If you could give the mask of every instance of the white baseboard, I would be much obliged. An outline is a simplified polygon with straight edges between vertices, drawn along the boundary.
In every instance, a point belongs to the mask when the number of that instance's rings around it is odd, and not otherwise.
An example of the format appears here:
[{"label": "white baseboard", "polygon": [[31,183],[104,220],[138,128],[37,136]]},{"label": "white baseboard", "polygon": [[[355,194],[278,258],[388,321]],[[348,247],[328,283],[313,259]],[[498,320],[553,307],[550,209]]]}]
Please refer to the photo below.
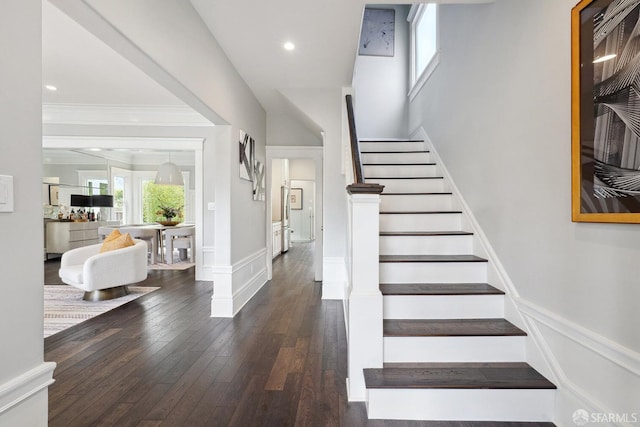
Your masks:
[{"label": "white baseboard", "polygon": [[0,384],[0,425],[3,425],[2,420],[3,414],[35,395],[45,390],[54,382],[53,377],[53,372],[56,366],[55,362],[44,362],[34,368],[18,376],[3,384]]},{"label": "white baseboard", "polygon": [[212,317],[234,317],[244,306],[267,282],[267,272],[265,259],[266,248],[264,248],[230,266],[216,266],[212,267],[214,292],[212,298]]},{"label": "white baseboard", "polygon": [[324,257],[323,262],[322,299],[335,300],[343,300],[347,298],[347,286],[348,284],[347,271],[344,258],[340,257]]}]

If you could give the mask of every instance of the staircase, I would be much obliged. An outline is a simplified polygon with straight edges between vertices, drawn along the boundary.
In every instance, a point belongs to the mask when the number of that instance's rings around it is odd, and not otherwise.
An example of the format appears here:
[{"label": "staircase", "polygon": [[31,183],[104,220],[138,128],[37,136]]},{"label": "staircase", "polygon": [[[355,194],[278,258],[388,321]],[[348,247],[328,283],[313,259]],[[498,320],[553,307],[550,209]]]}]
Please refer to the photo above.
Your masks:
[{"label": "staircase", "polygon": [[466,228],[463,214],[423,141],[360,141],[365,182],[384,185],[380,208],[380,289],[383,295],[384,368],[363,370],[369,400],[367,404],[369,419],[386,419],[531,422],[543,423],[551,420],[556,387],[526,363],[526,333],[504,318],[504,292],[487,283],[488,260],[474,254],[474,234]]}]

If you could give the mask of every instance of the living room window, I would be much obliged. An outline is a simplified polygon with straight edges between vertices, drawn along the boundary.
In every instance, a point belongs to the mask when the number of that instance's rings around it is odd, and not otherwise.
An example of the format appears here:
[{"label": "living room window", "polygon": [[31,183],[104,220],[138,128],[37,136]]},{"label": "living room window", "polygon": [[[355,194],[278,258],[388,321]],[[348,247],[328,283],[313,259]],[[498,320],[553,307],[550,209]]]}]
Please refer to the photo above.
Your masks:
[{"label": "living room window", "polygon": [[411,89],[409,93],[410,101],[414,98],[428,79],[437,66],[439,61],[438,26],[438,6],[435,4],[414,4],[411,9],[407,20],[410,22],[411,58]]}]

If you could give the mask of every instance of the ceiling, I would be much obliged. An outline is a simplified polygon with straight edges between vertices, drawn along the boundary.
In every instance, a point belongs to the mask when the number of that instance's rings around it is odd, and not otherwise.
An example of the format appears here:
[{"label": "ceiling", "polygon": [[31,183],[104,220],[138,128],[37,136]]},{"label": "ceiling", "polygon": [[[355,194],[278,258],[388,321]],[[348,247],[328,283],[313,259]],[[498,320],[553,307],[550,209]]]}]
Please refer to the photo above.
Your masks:
[{"label": "ceiling", "polygon": [[[364,4],[406,4],[412,1],[400,0],[317,0],[178,0],[193,6],[241,76],[247,83],[269,115],[289,115],[304,122],[304,117],[288,102],[282,93],[297,89],[341,88],[351,86]],[[43,83],[58,86],[56,93],[43,89],[43,101],[47,103],[186,106],[183,102],[51,4],[43,0]],[[438,3],[486,3],[494,0],[434,0]],[[293,51],[283,50],[283,43],[292,41],[296,47]],[[88,4],[87,0],[74,0]]]},{"label": "ceiling", "polygon": [[[285,89],[308,88],[335,88],[351,85],[362,13],[364,1],[323,0],[322,6],[315,2],[292,0],[271,0],[267,2],[254,0],[190,0],[192,4],[240,74],[268,113],[292,114],[292,108],[279,91]],[[48,1],[43,1],[43,85],[54,85],[59,90],[52,92],[43,88],[43,103],[48,104],[151,105],[181,106],[185,104]],[[296,46],[295,51],[284,51],[284,41],[292,41]]]},{"label": "ceiling", "polygon": [[[280,92],[285,89],[316,88],[335,88],[351,86],[364,3],[362,0],[325,0],[318,2],[295,0],[272,0],[268,1],[248,0],[191,0],[192,4],[241,76],[245,80],[267,112],[282,111],[287,107]],[[282,45],[288,41],[294,43],[296,48],[292,51],[286,51]],[[248,32],[242,35],[243,28]]]},{"label": "ceiling", "polygon": [[[185,106],[183,102],[157,83],[104,43],[47,1],[42,1],[43,78],[43,103],[68,104],[129,105],[162,106]],[[44,85],[53,85],[58,88],[55,92],[45,89]]]}]

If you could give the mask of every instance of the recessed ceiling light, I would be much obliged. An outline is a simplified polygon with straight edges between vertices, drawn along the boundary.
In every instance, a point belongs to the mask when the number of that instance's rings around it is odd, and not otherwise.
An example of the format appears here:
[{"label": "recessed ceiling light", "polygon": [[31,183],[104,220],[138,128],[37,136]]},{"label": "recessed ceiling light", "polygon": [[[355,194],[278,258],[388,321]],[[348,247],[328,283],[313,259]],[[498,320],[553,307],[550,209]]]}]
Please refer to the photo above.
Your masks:
[{"label": "recessed ceiling light", "polygon": [[595,59],[593,62],[594,64],[597,63],[601,63],[612,59],[616,57],[618,55],[614,54],[609,54]]},{"label": "recessed ceiling light", "polygon": [[50,91],[57,91],[57,87],[53,85],[47,84],[49,85],[45,85],[45,88]]},{"label": "recessed ceiling light", "polygon": [[295,44],[291,42],[285,42],[283,46],[284,49],[288,51],[291,51],[295,49]]}]

